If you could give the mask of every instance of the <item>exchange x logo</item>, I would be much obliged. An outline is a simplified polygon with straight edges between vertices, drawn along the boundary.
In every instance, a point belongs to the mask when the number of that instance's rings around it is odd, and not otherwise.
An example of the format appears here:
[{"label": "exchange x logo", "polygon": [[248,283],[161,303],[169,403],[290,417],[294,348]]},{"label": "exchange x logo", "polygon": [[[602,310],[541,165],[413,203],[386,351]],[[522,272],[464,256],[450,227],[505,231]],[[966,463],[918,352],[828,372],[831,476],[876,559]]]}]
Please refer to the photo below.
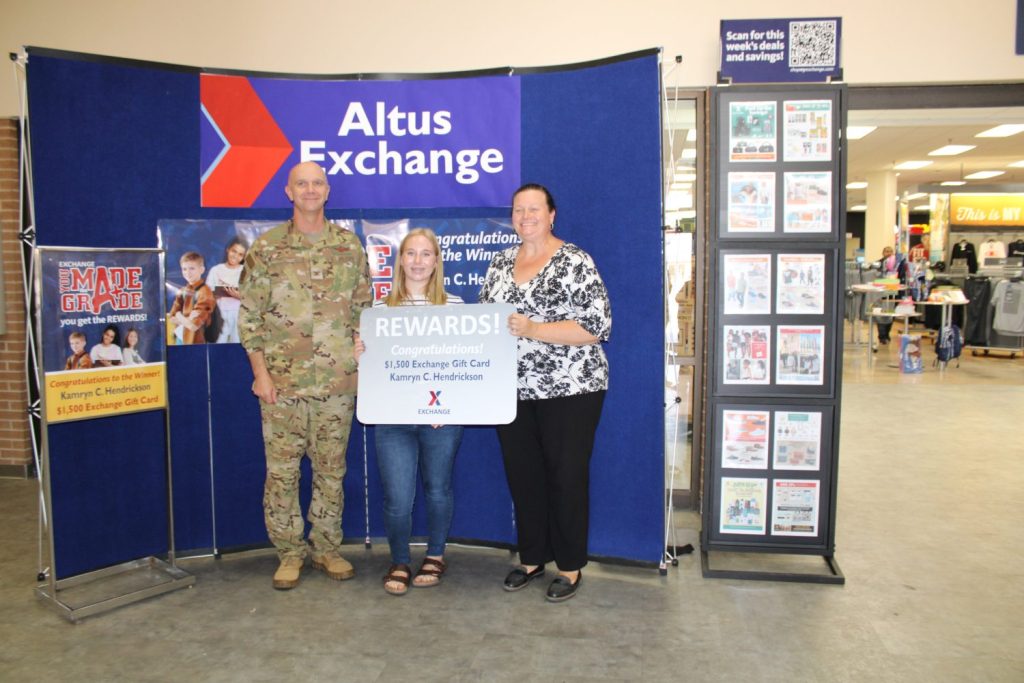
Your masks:
[{"label": "exchange x logo", "polygon": [[427,406],[441,406],[441,401],[440,403],[439,397],[442,392],[440,391],[430,391],[430,400]]}]

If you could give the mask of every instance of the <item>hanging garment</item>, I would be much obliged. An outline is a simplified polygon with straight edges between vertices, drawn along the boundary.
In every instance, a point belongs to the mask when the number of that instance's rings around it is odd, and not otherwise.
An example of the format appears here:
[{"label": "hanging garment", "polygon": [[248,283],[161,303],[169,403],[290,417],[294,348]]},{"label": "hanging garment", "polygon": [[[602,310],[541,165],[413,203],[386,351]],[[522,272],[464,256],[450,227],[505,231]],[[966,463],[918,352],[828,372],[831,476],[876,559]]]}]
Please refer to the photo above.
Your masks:
[{"label": "hanging garment", "polygon": [[973,244],[966,241],[962,241],[955,244],[952,249],[951,258],[951,263],[957,259],[966,259],[969,273],[973,274],[977,272],[978,264],[978,258]]},{"label": "hanging garment", "polygon": [[984,347],[988,345],[988,336],[989,312],[991,292],[991,283],[989,279],[984,277],[968,277],[965,281],[963,289],[966,297],[969,301],[966,314],[966,323],[963,329],[965,337],[965,345]]},{"label": "hanging garment", "polygon": [[1024,255],[1024,239],[1018,239],[1007,244],[1007,256],[1020,256]]},{"label": "hanging garment", "polygon": [[991,300],[994,308],[993,329],[1001,333],[1017,336],[1024,335],[1024,282],[1017,280],[1002,280],[996,285]]},{"label": "hanging garment", "polygon": [[1006,247],[1002,242],[990,238],[981,244],[979,257],[983,265],[986,258],[1005,258],[1007,254]]}]

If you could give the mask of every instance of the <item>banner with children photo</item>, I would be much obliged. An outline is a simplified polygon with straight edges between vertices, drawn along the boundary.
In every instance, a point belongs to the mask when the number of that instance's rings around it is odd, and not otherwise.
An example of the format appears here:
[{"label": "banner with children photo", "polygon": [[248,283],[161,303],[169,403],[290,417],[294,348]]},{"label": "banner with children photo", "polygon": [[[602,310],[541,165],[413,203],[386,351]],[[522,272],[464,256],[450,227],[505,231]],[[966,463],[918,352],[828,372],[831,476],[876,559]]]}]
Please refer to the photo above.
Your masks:
[{"label": "banner with children photo", "polygon": [[43,397],[47,422],[52,423],[164,408],[166,404],[166,385],[162,289],[163,281],[163,254],[157,249],[108,250],[65,247],[38,247],[35,252],[36,291],[40,294],[37,332],[44,375]]},{"label": "banner with children photo", "polygon": [[278,221],[211,220],[161,220],[158,224],[158,243],[166,252],[166,279],[167,345],[186,345],[212,343],[239,343],[237,321],[240,304],[239,285],[247,251],[257,237],[281,222]]}]

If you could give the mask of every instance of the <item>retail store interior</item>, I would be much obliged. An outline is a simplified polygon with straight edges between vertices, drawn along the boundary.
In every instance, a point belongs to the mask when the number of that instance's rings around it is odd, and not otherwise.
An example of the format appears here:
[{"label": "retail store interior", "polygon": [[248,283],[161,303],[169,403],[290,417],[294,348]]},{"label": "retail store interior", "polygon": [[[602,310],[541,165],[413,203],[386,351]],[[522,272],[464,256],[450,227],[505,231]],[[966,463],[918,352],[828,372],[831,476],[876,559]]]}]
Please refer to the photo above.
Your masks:
[{"label": "retail store interior", "polygon": [[[1024,568],[1024,532],[1014,512],[1024,481],[1018,425],[1024,424],[1024,354],[1009,346],[965,346],[959,359],[937,364],[934,331],[926,316],[895,319],[891,344],[876,345],[868,314],[878,300],[863,299],[847,317],[844,339],[836,556],[846,584],[702,579],[699,553],[678,553],[664,575],[657,568],[591,563],[580,596],[566,605],[546,604],[540,583],[516,594],[504,593],[499,585],[514,557],[500,549],[453,547],[447,556],[451,569],[441,586],[395,598],[382,592],[380,579],[388,563],[385,543],[350,545],[357,579],[339,584],[308,568],[298,588],[282,593],[269,589],[276,558],[266,550],[182,560],[182,566],[197,577],[197,585],[70,625],[41,605],[29,587],[43,559],[37,544],[37,482],[0,478],[0,513],[7,522],[0,530],[1,620],[7,634],[0,660],[4,680],[332,680],[583,680],[930,681],[1024,681]],[[892,176],[892,240],[912,247],[933,229],[934,210],[949,210],[940,194],[920,190],[955,181],[952,191],[1024,192],[1024,107],[850,112],[849,125],[876,128],[849,144],[847,222],[861,226],[847,257],[861,254],[872,179],[886,176],[902,161],[932,162]],[[695,240],[703,191],[697,113],[704,106],[699,94],[667,103],[666,196],[666,481],[676,496],[670,542],[673,547],[700,546],[693,442],[701,437],[692,406],[703,351],[699,337],[686,332],[701,327],[700,245]],[[1024,225],[948,232],[943,253],[923,273],[926,282],[957,274],[949,257],[952,234],[977,243],[1023,239]],[[806,572],[820,571],[821,557],[736,554],[716,559],[730,566]],[[897,341],[903,332],[919,337],[920,371],[905,373]],[[1017,124],[1019,131],[1005,137],[976,137],[1000,124]],[[954,155],[929,154],[946,145],[974,146]],[[982,170],[1000,175],[971,179]]]}]

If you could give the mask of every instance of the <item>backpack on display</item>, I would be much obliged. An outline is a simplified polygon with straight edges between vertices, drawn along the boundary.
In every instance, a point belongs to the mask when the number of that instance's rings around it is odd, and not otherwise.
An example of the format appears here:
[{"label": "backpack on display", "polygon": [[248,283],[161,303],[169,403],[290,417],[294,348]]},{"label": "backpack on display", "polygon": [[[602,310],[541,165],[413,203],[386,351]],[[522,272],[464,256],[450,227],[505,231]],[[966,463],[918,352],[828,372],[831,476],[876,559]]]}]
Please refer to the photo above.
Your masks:
[{"label": "backpack on display", "polygon": [[963,341],[959,327],[955,324],[951,324],[940,329],[937,338],[935,347],[938,361],[945,363],[955,359],[959,359],[962,349]]}]

